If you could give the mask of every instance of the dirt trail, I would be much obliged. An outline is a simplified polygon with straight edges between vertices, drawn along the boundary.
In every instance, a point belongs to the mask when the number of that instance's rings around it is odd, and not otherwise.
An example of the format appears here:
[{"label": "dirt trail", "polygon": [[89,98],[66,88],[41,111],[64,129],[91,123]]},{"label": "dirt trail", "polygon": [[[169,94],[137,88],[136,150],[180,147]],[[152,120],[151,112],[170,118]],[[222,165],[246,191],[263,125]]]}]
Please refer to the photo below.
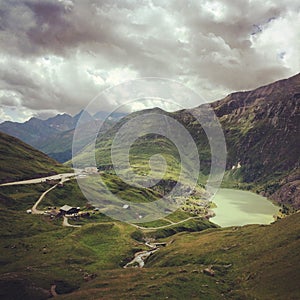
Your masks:
[{"label": "dirt trail", "polygon": [[44,212],[40,210],[37,209],[37,207],[43,199],[45,195],[53,189],[56,188],[57,184],[56,184],[50,188],[43,193],[32,207],[31,210],[32,214],[44,214]]},{"label": "dirt trail", "polygon": [[194,217],[190,217],[188,218],[175,223],[173,222],[167,225],[156,227],[143,227],[136,224],[131,223],[131,225],[139,229],[144,230],[152,230],[163,229],[169,227],[186,222],[187,221],[193,219],[197,219],[202,218],[201,216],[198,216]]},{"label": "dirt trail", "polygon": [[68,218],[65,216],[63,216],[63,224],[61,224],[65,227],[71,227],[78,228],[82,226],[80,225],[72,225],[68,223]]}]

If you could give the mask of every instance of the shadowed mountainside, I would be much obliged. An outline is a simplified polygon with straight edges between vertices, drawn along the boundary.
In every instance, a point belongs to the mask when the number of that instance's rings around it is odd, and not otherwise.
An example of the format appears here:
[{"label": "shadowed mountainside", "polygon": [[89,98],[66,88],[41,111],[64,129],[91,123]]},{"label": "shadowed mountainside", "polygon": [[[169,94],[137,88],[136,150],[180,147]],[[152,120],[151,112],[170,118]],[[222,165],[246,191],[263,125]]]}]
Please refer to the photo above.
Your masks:
[{"label": "shadowed mountainside", "polygon": [[49,175],[65,172],[70,172],[70,169],[60,164],[56,161],[50,158],[45,154],[39,151],[19,140],[11,136],[7,135],[3,133],[0,133],[0,159],[1,163],[0,178],[0,182],[4,182],[15,181]]},{"label": "shadowed mountainside", "polygon": [[[281,203],[291,204],[298,208],[300,207],[300,89],[300,74],[287,79],[282,80],[249,92],[234,93],[224,99],[213,104],[214,109],[224,129],[228,150],[228,157],[227,168],[232,170],[231,175],[243,182],[258,186],[257,191]],[[239,162],[241,169],[233,169]]]}]

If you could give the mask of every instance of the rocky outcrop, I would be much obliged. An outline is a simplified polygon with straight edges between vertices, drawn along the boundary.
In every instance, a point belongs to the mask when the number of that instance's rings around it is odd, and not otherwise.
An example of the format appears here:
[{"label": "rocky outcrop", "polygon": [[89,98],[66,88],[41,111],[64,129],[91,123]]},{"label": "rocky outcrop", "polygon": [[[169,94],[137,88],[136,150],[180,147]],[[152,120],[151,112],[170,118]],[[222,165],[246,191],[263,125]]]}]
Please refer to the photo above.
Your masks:
[{"label": "rocky outcrop", "polygon": [[300,209],[300,172],[299,170],[297,174],[292,174],[282,180],[281,185],[277,191],[270,196],[272,199],[281,204],[289,204],[296,208],[296,209]]}]

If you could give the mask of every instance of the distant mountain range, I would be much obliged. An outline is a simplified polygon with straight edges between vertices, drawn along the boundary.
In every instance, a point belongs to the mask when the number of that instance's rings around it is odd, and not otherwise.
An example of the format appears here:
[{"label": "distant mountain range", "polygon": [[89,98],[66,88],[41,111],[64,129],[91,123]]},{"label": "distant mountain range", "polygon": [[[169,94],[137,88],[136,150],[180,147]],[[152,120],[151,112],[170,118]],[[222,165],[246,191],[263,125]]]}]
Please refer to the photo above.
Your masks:
[{"label": "distant mountain range", "polygon": [[[72,143],[74,131],[79,118],[81,118],[81,124],[85,123],[85,136],[89,134],[88,127],[99,126],[105,120],[108,114],[107,112],[101,111],[92,116],[85,111],[81,111],[77,115],[73,116],[66,114],[59,114],[53,117],[43,120],[34,117],[23,123],[6,121],[0,124],[0,131],[15,137],[43,152],[52,158],[60,162],[64,162],[70,160],[72,156]],[[124,113],[112,113],[105,123],[104,130],[116,122],[121,118],[127,114]]]}]

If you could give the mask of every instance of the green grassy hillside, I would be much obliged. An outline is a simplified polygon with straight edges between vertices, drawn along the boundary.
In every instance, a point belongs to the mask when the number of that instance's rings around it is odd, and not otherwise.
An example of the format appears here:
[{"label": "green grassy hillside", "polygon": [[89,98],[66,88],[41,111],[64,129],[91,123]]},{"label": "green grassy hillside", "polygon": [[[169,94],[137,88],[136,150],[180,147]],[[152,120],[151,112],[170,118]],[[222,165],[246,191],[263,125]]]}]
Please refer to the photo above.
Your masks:
[{"label": "green grassy hillside", "polygon": [[[150,257],[145,269],[131,270],[113,270],[103,273],[93,281],[85,284],[77,291],[69,295],[65,295],[62,299],[198,299],[276,299],[280,300],[289,299],[299,299],[300,295],[299,283],[300,277],[300,255],[299,251],[300,243],[300,214],[298,213],[271,225],[265,226],[253,225],[220,229],[209,229],[203,232],[181,233],[166,239],[172,243],[162,248]],[[207,268],[213,270],[215,276],[210,276],[202,272]]]},{"label": "green grassy hillside", "polygon": [[[32,207],[41,194],[50,187],[47,183],[39,184],[0,187],[0,208],[1,224],[0,261],[1,265],[0,286],[0,298],[9,299],[48,299],[51,286],[55,284],[57,293],[62,294],[69,293],[80,288],[85,282],[116,270],[127,273],[122,267],[133,258],[135,252],[148,249],[140,239],[154,237],[169,236],[181,231],[197,231],[216,226],[206,220],[197,220],[184,222],[177,226],[173,225],[165,230],[140,230],[131,225],[113,220],[99,212],[93,212],[90,206],[78,187],[76,181],[72,180],[65,183],[63,188],[57,188],[48,193],[38,208],[44,211],[50,206],[60,206],[66,204],[73,206],[80,206],[82,211],[90,211],[90,217],[77,220],[70,220],[70,224],[84,225],[80,228],[70,228],[62,227],[62,218],[56,218],[52,219],[48,216],[27,214],[26,210]],[[188,218],[187,214],[179,213],[172,216],[171,220],[176,221]]]},{"label": "green grassy hillside", "polygon": [[26,179],[59,173],[70,171],[70,169],[60,164],[43,153],[26,144],[15,138],[0,132],[0,163],[1,167],[0,172],[0,182],[5,182],[21,180]]},{"label": "green grassy hillside", "polygon": [[[47,216],[26,214],[26,210],[31,207],[42,193],[50,187],[46,184],[22,186],[9,186],[0,188],[1,241],[0,245],[1,253],[0,297],[6,299],[46,299],[51,296],[50,290],[55,284],[58,298],[67,299],[184,299],[298,299],[300,295],[298,284],[299,279],[300,214],[297,213],[268,226],[255,225],[220,229],[200,218],[190,219],[176,225],[171,223],[188,218],[189,214],[179,211],[161,220],[147,224],[138,224],[145,229],[139,229],[131,225],[112,220],[99,212],[94,212],[87,219],[70,220],[71,224],[84,225],[80,228],[70,228],[62,227],[62,218],[51,219]],[[49,206],[60,206],[64,204],[81,207],[83,211],[92,210],[74,180],[65,183],[64,187],[52,190],[39,205],[39,210],[47,210]],[[147,249],[143,241],[146,237],[167,242],[167,246],[160,249],[149,258],[144,269],[123,269],[124,265],[131,260],[136,252]],[[105,173],[103,177],[115,193],[126,190],[113,174]],[[215,273],[213,277],[202,272],[207,268]],[[151,227],[167,226],[156,230]]]},{"label": "green grassy hillside", "polygon": [[[271,225],[251,225],[242,227],[220,228],[212,228],[199,232],[189,232],[202,230],[210,226],[209,223],[193,220],[163,229],[152,230],[148,229],[140,230],[128,224],[114,221],[98,212],[91,215],[87,220],[69,222],[84,225],[80,228],[62,228],[62,219],[51,220],[46,216],[26,214],[25,210],[31,207],[43,191],[49,188],[45,183],[31,186],[1,187],[0,193],[1,235],[1,255],[0,296],[5,299],[48,299],[51,285],[56,285],[56,291],[61,299],[141,299],[145,297],[151,299],[221,299],[298,299],[300,295],[298,284],[300,273],[299,258],[300,236],[300,213],[294,214]],[[84,210],[89,208],[75,181],[70,181],[61,189],[55,189],[48,194],[38,208],[45,210],[49,206],[67,204],[80,207]],[[167,246],[160,249],[149,258],[144,269],[126,269],[122,268],[138,251],[148,249],[142,242],[143,237],[168,242]],[[175,213],[168,218],[175,222],[184,218],[183,213]],[[212,268],[214,277],[202,273],[205,268]]]}]

